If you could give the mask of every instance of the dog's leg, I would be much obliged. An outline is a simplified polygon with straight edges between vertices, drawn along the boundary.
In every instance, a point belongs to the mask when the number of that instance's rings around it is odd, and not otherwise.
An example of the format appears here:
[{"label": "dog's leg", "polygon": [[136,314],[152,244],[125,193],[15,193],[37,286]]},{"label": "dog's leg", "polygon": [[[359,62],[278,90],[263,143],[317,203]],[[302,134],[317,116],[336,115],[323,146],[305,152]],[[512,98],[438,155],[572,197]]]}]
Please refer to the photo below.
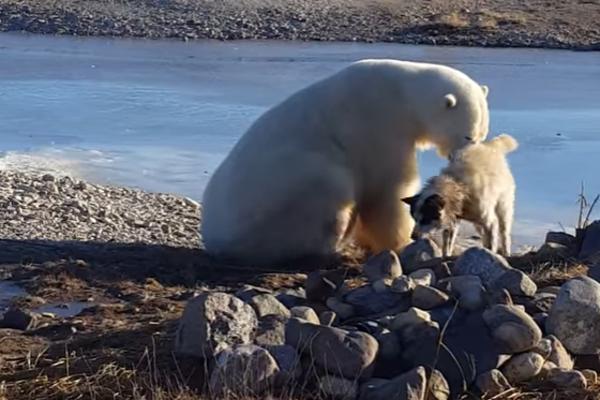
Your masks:
[{"label": "dog's leg", "polygon": [[444,229],[442,233],[443,243],[442,249],[443,257],[450,257],[453,255],[453,251],[458,233],[458,226],[454,224],[448,228]]},{"label": "dog's leg", "polygon": [[514,215],[514,208],[510,202],[505,201],[498,204],[496,211],[498,218],[499,223],[500,239],[500,252],[504,257],[510,256],[511,250],[511,238],[512,226]]},{"label": "dog's leg", "polygon": [[496,253],[498,249],[498,242],[499,234],[498,236],[499,226],[498,221],[494,215],[487,218],[483,224],[484,235],[483,239],[483,243],[484,247],[493,252]]}]

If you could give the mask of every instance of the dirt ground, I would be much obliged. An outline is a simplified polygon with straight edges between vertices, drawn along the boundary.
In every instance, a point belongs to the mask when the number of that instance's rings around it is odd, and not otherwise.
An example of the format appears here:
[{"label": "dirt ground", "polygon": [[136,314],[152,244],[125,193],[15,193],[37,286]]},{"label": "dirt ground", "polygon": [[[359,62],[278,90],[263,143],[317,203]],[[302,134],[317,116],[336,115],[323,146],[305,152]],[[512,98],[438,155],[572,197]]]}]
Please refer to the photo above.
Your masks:
[{"label": "dirt ground", "polygon": [[367,41],[446,45],[565,48],[587,50],[600,50],[600,0],[459,0],[455,1],[435,0],[396,1],[392,0],[227,0],[223,1],[205,0],[0,0],[0,31],[23,31],[37,33],[89,36],[111,36],[194,39],[203,38],[226,40],[233,39],[258,39]]}]

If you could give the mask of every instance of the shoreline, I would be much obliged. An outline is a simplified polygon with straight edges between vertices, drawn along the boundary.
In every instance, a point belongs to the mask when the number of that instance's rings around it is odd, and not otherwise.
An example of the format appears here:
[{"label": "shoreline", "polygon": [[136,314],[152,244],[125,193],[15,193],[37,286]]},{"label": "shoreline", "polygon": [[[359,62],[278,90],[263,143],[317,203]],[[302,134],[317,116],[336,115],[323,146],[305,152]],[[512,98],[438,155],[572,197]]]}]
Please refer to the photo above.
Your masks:
[{"label": "shoreline", "polygon": [[398,4],[383,0],[360,1],[356,0],[332,0],[323,5],[313,0],[274,0],[261,4],[250,0],[218,2],[181,0],[167,4],[142,1],[125,0],[118,3],[110,2],[58,0],[49,5],[39,0],[0,0],[0,32],[20,31],[39,34],[108,37],[125,37],[155,39],[173,38],[180,39],[329,41],[352,42],[379,42],[424,45],[565,49],[587,51],[600,50],[600,33],[593,17],[600,12],[600,4],[592,1],[566,5],[554,0],[542,7],[531,0],[520,2],[503,2],[499,0],[465,1],[449,5],[439,1],[415,1]]}]

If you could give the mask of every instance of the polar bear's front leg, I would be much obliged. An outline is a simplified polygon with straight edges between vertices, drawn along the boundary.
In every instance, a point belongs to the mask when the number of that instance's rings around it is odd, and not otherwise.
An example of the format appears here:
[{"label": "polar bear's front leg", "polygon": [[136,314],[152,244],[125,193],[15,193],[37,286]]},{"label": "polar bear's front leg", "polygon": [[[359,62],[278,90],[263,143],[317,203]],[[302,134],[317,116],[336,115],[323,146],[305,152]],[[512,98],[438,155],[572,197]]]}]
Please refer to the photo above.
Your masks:
[{"label": "polar bear's front leg", "polygon": [[409,211],[403,204],[399,195],[394,190],[384,194],[377,202],[372,203],[365,207],[359,210],[359,218],[355,238],[360,245],[367,248],[375,253],[385,250],[400,250],[411,242],[411,233],[414,227],[414,223]]}]

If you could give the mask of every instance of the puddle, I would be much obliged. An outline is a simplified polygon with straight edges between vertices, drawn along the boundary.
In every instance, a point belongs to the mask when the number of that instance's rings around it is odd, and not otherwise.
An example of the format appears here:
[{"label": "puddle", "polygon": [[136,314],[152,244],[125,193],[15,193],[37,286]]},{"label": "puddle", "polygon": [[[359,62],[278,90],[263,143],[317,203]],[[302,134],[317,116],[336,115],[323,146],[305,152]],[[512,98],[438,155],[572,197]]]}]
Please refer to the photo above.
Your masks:
[{"label": "puddle", "polygon": [[81,313],[84,309],[89,308],[97,304],[90,302],[65,302],[63,303],[53,303],[45,304],[39,307],[34,309],[33,311],[39,313],[50,313],[58,317],[63,318],[70,318],[75,316]]},{"label": "puddle", "polygon": [[8,308],[12,299],[21,296],[26,295],[26,291],[15,283],[10,281],[0,281],[0,315],[4,314]]}]

